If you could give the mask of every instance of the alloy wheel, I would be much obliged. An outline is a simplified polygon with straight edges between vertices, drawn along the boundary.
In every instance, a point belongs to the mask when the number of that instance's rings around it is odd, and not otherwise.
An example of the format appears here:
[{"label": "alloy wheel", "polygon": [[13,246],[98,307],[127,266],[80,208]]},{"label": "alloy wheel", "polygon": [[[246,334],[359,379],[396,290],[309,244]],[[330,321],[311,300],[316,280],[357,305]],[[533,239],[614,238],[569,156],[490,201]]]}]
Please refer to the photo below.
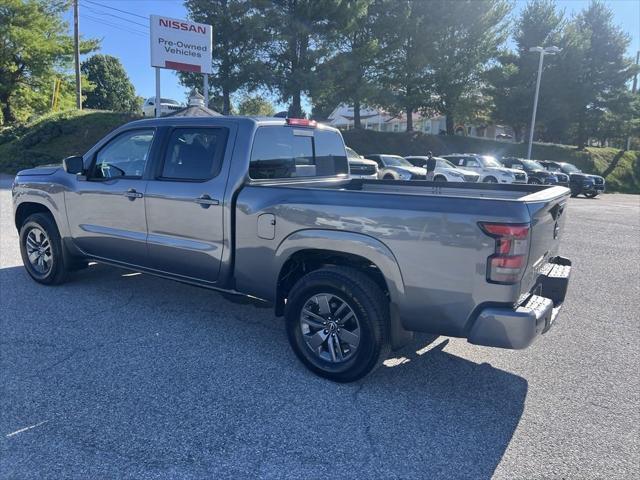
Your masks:
[{"label": "alloy wheel", "polygon": [[312,296],[305,302],[301,312],[299,321],[303,339],[310,350],[320,359],[333,363],[341,363],[351,359],[358,349],[360,339],[360,324],[354,311],[345,300],[336,295],[328,293],[320,293]]},{"label": "alloy wheel", "polygon": [[37,274],[42,275],[48,274],[52,267],[53,261],[52,247],[49,237],[45,231],[37,227],[32,227],[26,236],[25,243],[28,259],[32,268]]}]

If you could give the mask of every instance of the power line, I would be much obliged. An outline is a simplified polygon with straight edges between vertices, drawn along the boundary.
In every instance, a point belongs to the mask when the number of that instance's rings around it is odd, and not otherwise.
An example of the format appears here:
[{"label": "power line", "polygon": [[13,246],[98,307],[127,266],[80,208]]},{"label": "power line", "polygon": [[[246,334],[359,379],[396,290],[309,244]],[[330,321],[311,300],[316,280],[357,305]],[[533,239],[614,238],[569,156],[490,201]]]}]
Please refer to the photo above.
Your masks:
[{"label": "power line", "polygon": [[147,17],[137,14],[106,5],[90,0],[81,0],[84,2],[99,6],[105,8],[123,13],[140,18],[147,20],[148,20],[148,17]]},{"label": "power line", "polygon": [[125,32],[142,36],[146,38],[148,37],[148,33],[143,32],[138,30],[126,28],[121,25],[109,22],[101,18],[96,17],[86,14],[82,17],[102,25],[106,25],[123,31]]},{"label": "power line", "polygon": [[84,9],[85,8],[92,12],[96,14],[109,16],[112,17],[140,26],[144,28],[149,29],[149,27],[147,24],[143,24],[139,22],[134,21],[118,15],[109,13],[108,12],[104,12],[94,8],[88,5],[84,5]]}]

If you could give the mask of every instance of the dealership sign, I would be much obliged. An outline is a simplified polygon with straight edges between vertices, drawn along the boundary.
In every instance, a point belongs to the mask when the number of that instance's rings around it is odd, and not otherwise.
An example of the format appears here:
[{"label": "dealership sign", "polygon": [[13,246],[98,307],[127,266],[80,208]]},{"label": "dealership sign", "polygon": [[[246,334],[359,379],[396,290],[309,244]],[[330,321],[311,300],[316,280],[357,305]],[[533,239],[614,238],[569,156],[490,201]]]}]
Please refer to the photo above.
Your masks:
[{"label": "dealership sign", "polygon": [[150,18],[151,66],[156,67],[184,71],[204,73],[212,73],[212,27],[208,25],[170,18],[152,14]]}]

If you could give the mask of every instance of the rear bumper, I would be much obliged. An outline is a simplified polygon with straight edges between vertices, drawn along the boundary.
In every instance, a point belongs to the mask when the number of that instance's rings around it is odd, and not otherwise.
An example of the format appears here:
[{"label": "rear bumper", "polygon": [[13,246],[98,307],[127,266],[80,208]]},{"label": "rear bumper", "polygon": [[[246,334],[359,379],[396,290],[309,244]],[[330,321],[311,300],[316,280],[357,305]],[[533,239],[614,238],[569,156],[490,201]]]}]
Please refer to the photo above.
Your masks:
[{"label": "rear bumper", "polygon": [[554,257],[542,269],[537,283],[528,299],[522,304],[514,308],[506,307],[488,307],[481,309],[472,325],[467,338],[470,343],[487,346],[514,349],[523,349],[531,345],[536,338],[550,329],[558,315],[565,297],[571,270],[571,261],[562,257]]}]

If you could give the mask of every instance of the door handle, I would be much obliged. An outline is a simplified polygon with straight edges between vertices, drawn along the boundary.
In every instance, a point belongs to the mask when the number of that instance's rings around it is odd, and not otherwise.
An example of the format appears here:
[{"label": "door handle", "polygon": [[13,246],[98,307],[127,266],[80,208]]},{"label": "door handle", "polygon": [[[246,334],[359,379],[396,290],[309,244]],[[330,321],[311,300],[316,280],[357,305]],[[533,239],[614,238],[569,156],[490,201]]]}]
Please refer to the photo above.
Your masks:
[{"label": "door handle", "polygon": [[132,201],[136,199],[137,198],[142,198],[144,193],[138,192],[133,188],[128,190],[123,195]]},{"label": "door handle", "polygon": [[209,208],[209,206],[214,205],[219,205],[219,200],[213,198],[206,194],[204,194],[194,200],[197,204],[198,204],[203,208]]}]

